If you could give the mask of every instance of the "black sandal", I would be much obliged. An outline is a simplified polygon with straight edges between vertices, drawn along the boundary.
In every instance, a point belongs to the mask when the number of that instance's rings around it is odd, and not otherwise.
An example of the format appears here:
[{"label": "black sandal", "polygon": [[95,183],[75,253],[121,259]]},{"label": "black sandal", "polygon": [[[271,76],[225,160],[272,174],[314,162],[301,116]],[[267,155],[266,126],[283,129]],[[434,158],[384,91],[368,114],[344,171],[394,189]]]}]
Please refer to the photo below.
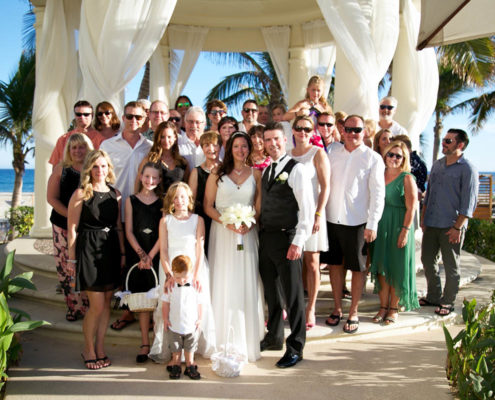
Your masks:
[{"label": "black sandal", "polygon": [[[354,320],[348,319],[346,322],[346,323],[343,328],[343,330],[345,333],[352,334],[356,332],[357,332],[359,325],[359,320]],[[353,329],[348,328],[352,325],[356,325],[357,326]],[[345,328],[348,327],[347,329]]]},{"label": "black sandal", "polygon": [[[331,314],[325,321],[325,324],[329,326],[335,326],[339,325],[340,321],[341,321],[342,315]],[[335,322],[329,322],[329,320],[335,320]]]},{"label": "black sandal", "polygon": [[[375,323],[380,323],[384,322],[385,318],[385,317],[387,313],[386,313],[382,316],[379,311],[372,319],[372,322]],[[387,310],[388,313],[389,307],[381,306],[380,306],[380,310],[382,309]]]},{"label": "black sandal", "polygon": [[[136,363],[145,363],[149,359],[148,355],[149,351],[147,354],[138,354],[136,357]],[[150,348],[150,347],[149,343],[148,345],[142,345],[141,344],[140,349],[145,347]]]},{"label": "black sandal", "polygon": [[427,297],[423,297],[418,299],[419,304],[421,307],[432,306],[439,306],[436,304],[432,303],[425,298]]},{"label": "black sandal", "polygon": [[108,357],[105,354],[105,356],[101,358],[97,358],[96,360],[98,363],[103,362],[102,364],[98,364],[102,367],[100,368],[105,368],[111,366],[112,364]]},{"label": "black sandal", "polygon": [[[442,317],[448,316],[448,315],[454,311],[454,306],[452,305],[439,305],[437,309],[435,311],[436,314]],[[448,312],[445,313],[442,313],[443,310]]]},{"label": "black sandal", "polygon": [[179,379],[181,375],[181,367],[178,365],[173,365],[172,367],[171,365],[170,371],[169,378],[175,380]]},{"label": "black sandal", "polygon": [[185,368],[184,375],[186,375],[190,377],[190,379],[194,380],[198,380],[201,379],[201,376],[197,369],[197,367],[196,365],[192,365],[190,366]]}]

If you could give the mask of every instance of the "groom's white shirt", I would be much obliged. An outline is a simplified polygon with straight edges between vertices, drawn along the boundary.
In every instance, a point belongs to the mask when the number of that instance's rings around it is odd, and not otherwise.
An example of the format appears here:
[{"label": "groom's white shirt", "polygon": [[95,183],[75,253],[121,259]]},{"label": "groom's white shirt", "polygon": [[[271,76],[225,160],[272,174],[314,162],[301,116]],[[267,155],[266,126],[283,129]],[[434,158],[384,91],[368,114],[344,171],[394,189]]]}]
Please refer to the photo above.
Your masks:
[{"label": "groom's white shirt", "polygon": [[[302,163],[297,163],[293,168],[289,175],[287,182],[293,192],[299,207],[298,218],[298,223],[296,227],[296,233],[292,243],[302,249],[306,241],[311,235],[314,222],[315,210],[315,204],[313,196],[313,190],[310,177],[309,177],[305,167]],[[283,170],[290,158],[286,153],[277,160],[271,161],[277,163],[275,171],[275,177]],[[264,173],[271,173],[271,167],[265,168]]]}]

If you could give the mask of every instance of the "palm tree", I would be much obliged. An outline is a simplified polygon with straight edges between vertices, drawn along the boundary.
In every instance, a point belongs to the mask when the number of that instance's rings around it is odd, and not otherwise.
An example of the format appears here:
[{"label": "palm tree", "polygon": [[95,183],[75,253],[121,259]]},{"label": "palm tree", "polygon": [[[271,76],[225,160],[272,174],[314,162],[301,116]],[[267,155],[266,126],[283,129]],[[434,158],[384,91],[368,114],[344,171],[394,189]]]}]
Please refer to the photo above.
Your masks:
[{"label": "palm tree", "polygon": [[246,70],[226,76],[224,79],[211,89],[206,98],[205,103],[214,99],[220,99],[229,107],[239,107],[247,98],[254,98],[260,104],[264,104],[285,103],[281,87],[274,68],[271,58],[267,52],[257,52],[255,53],[211,53],[211,57],[215,62],[224,64],[227,63],[243,68],[247,68]]},{"label": "palm tree", "polygon": [[467,110],[471,110],[471,129],[474,133],[482,127],[487,118],[493,110],[494,100],[494,94],[484,94],[456,103],[456,98],[460,95],[473,90],[473,88],[481,88],[492,83],[495,76],[495,46],[492,38],[482,38],[473,40],[439,47],[437,51],[439,70],[439,86],[435,116],[433,155],[433,162],[437,159],[440,145],[440,141],[443,131],[443,120],[448,114]]},{"label": "palm tree", "polygon": [[11,78],[9,82],[0,82],[0,142],[4,145],[11,143],[13,159],[12,163],[15,174],[15,179],[11,205],[12,208],[19,207],[25,169],[26,157],[32,150],[34,153],[34,146],[32,129],[32,109],[34,97],[35,83],[35,55],[31,52],[23,52],[19,61],[18,68]]}]

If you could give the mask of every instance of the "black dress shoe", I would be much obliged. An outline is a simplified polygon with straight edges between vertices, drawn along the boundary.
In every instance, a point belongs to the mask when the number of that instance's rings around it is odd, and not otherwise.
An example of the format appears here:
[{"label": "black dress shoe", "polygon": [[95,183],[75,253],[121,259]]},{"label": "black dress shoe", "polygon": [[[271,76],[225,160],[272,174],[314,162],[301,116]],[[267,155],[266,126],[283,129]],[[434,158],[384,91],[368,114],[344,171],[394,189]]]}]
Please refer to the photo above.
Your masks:
[{"label": "black dress shoe", "polygon": [[290,353],[292,352],[287,351],[284,355],[276,364],[277,367],[282,368],[288,368],[293,366],[302,360],[303,358],[302,354]]},{"label": "black dress shoe", "polygon": [[260,343],[260,351],[271,350],[282,350],[283,346],[283,342],[278,343],[278,342],[264,338]]}]

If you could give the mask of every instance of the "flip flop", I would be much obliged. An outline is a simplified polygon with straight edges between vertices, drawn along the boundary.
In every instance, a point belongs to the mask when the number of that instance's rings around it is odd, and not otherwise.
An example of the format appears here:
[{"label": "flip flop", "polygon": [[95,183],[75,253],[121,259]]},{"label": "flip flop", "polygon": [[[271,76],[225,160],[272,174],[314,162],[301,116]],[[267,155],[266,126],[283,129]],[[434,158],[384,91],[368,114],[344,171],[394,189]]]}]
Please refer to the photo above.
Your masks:
[{"label": "flip flop", "polygon": [[[381,315],[379,311],[373,318],[372,321],[374,323],[380,323],[384,322],[386,312],[385,315]],[[382,306],[380,306],[380,310],[383,309],[388,311],[388,307]]]},{"label": "flip flop", "polygon": [[[325,320],[325,324],[329,326],[335,326],[339,325],[340,321],[341,321],[342,315],[338,315],[332,314]],[[334,322],[330,322],[328,321],[332,319],[336,321]]]},{"label": "flip flop", "polygon": [[[436,314],[442,317],[444,317],[448,315],[455,310],[453,305],[449,305],[445,306],[446,305],[440,305],[435,311]],[[443,310],[447,311],[446,313],[442,313],[441,311]]]},{"label": "flip flop", "polygon": [[[92,370],[97,370],[102,368],[102,367],[98,362],[96,359],[85,359],[83,354],[81,352],[81,356],[87,369]],[[95,368],[90,368],[88,364],[93,364],[97,367]]]},{"label": "flip flop", "polygon": [[[352,334],[358,331],[359,320],[350,320],[349,318],[346,322],[346,323],[343,328],[343,330],[345,333]],[[351,325],[357,325],[356,328],[352,329],[351,329],[345,327],[349,327]]]},{"label": "flip flop", "polygon": [[105,356],[101,358],[97,358],[96,361],[99,362],[104,362],[100,364],[101,368],[105,368],[111,366],[112,364],[108,357],[105,354]]},{"label": "flip flop", "polygon": [[425,298],[427,297],[423,297],[418,299],[419,304],[421,307],[432,306],[439,306],[436,304],[432,303]]},{"label": "flip flop", "polygon": [[124,320],[117,319],[115,322],[110,325],[110,328],[114,330],[119,331],[125,328],[129,325],[137,321],[135,320],[137,319],[132,320],[128,320],[122,319]]}]

